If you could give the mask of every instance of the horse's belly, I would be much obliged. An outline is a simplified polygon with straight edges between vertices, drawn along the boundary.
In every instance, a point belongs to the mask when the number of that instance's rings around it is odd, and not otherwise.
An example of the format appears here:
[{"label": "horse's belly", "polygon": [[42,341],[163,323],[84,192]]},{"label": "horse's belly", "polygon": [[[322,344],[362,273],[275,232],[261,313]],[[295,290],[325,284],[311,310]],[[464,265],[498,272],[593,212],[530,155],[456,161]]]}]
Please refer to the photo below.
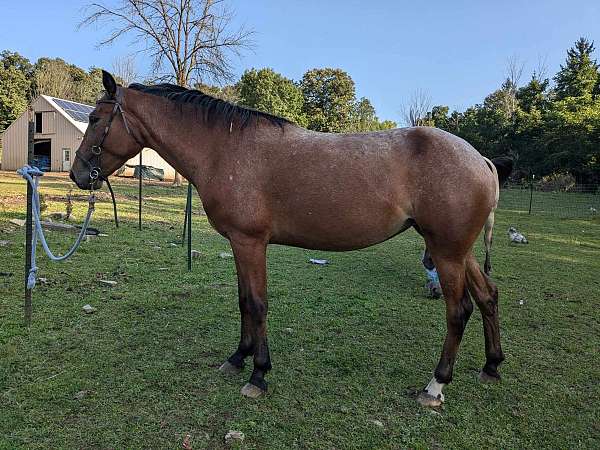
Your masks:
[{"label": "horse's belly", "polygon": [[401,208],[361,208],[356,206],[352,209],[340,210],[332,207],[325,211],[318,212],[309,210],[299,214],[297,211],[274,224],[271,243],[290,245],[304,248],[335,251],[345,251],[363,248],[382,242],[404,231],[412,226],[414,222]]}]

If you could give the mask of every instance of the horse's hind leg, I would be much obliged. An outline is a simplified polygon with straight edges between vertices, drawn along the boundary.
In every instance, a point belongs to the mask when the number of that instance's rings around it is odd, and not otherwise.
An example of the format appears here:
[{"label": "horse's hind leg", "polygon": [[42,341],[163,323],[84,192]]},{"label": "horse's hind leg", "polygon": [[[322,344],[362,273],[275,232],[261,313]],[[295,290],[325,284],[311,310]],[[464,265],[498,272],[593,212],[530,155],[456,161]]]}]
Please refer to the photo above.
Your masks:
[{"label": "horse's hind leg", "polygon": [[496,286],[486,274],[482,272],[474,256],[471,253],[467,258],[466,267],[467,288],[474,299],[481,312],[484,329],[486,359],[486,363],[480,374],[480,380],[490,382],[499,380],[498,366],[505,359],[501,348],[500,339],[498,305],[498,291]]},{"label": "horse's hind leg", "polygon": [[268,306],[266,292],[266,243],[252,239],[239,238],[230,240],[235,259],[238,278],[239,302],[241,321],[241,334],[238,348],[220,368],[225,372],[239,372],[243,366],[244,359],[250,355],[254,355],[254,368],[249,383],[242,388],[242,394],[249,397],[257,397],[266,392],[267,386],[264,376],[271,369],[271,365],[267,339],[267,314]]},{"label": "horse's hind leg", "polygon": [[439,362],[434,373],[434,377],[423,391],[419,395],[417,399],[420,403],[426,406],[439,406],[444,400],[442,390],[445,385],[451,382],[456,355],[468,320],[473,310],[473,306],[465,286],[465,263],[464,258],[450,258],[436,257],[435,250],[433,254],[439,275],[446,305],[446,311],[447,333]]},{"label": "horse's hind leg", "polygon": [[484,271],[487,276],[491,273],[491,251],[493,236],[493,232],[495,217],[495,212],[492,210],[487,219],[484,228],[484,236],[485,256]]}]

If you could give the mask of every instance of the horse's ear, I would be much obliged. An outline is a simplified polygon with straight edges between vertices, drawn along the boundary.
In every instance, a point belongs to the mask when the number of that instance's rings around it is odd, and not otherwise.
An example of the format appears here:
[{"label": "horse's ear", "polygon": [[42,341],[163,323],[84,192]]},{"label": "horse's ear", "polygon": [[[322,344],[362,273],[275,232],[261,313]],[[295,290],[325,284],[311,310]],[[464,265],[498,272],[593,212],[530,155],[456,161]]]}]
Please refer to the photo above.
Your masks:
[{"label": "horse's ear", "polygon": [[102,70],[102,80],[104,88],[108,94],[113,98],[116,94],[117,88],[117,84],[113,76],[108,72],[104,70]]}]

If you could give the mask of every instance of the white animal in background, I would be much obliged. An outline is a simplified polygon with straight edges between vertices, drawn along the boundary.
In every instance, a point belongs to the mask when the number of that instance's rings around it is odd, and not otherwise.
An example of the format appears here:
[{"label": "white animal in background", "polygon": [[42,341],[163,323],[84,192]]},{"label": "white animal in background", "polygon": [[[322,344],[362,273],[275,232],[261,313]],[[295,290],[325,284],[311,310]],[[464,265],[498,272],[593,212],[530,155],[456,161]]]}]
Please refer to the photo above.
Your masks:
[{"label": "white animal in background", "polygon": [[514,227],[510,227],[508,231],[508,235],[511,241],[511,242],[519,244],[528,244],[528,241],[525,236],[517,231]]},{"label": "white animal in background", "polygon": [[592,214],[596,214],[597,213],[597,209],[593,207],[590,207],[590,211]]}]

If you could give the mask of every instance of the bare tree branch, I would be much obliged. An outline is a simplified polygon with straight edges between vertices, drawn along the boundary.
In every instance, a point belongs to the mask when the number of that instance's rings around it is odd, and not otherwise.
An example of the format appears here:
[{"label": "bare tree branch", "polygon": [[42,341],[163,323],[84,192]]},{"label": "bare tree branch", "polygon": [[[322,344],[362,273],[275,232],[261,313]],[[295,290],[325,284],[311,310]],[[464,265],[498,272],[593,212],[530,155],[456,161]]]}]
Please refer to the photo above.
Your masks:
[{"label": "bare tree branch", "polygon": [[172,80],[181,86],[187,87],[195,83],[210,81],[219,82],[228,81],[233,78],[232,56],[239,56],[242,50],[251,48],[253,44],[252,39],[254,32],[242,26],[236,30],[230,30],[234,16],[232,11],[226,7],[224,0],[116,0],[116,6],[112,7],[100,2],[94,3],[88,6],[85,17],[79,25],[80,27],[94,25],[112,25],[112,29],[104,39],[99,42],[99,46],[108,45],[125,36],[129,36],[135,44],[144,43],[145,47],[142,51],[151,57],[155,78]]},{"label": "bare tree branch", "polygon": [[507,59],[506,72],[506,80],[503,86],[505,92],[504,107],[507,118],[508,117],[513,119],[518,107],[517,93],[519,84],[524,70],[524,63],[516,54]]},{"label": "bare tree branch", "polygon": [[513,55],[507,59],[506,72],[506,76],[507,78],[515,88],[519,85],[524,69],[524,63],[517,55]]},{"label": "bare tree branch", "polygon": [[137,44],[145,43],[144,51],[152,58],[152,66],[159,77],[170,76],[176,83],[187,87],[195,82],[213,81],[217,82],[230,81],[233,70],[230,57],[240,55],[241,51],[253,47],[252,39],[254,32],[243,27],[234,30],[230,29],[234,16],[232,11],[226,7],[224,0],[118,0],[116,6],[112,7],[100,2],[90,4],[79,27],[93,25],[110,25],[114,28],[99,42],[99,46],[108,45],[127,35]]},{"label": "bare tree branch", "polygon": [[540,54],[538,57],[537,66],[534,73],[534,77],[540,81],[542,81],[546,78],[548,70],[548,61],[547,63],[548,58],[547,55],[541,56]]},{"label": "bare tree branch", "polygon": [[138,80],[139,76],[136,67],[134,58],[131,56],[127,56],[123,57],[117,57],[113,62],[112,66],[112,70],[113,74],[119,78],[124,84],[126,86]]},{"label": "bare tree branch", "polygon": [[422,126],[427,125],[427,114],[431,107],[431,96],[425,91],[417,88],[411,95],[410,99],[402,105],[401,111],[405,124],[409,126]]}]

